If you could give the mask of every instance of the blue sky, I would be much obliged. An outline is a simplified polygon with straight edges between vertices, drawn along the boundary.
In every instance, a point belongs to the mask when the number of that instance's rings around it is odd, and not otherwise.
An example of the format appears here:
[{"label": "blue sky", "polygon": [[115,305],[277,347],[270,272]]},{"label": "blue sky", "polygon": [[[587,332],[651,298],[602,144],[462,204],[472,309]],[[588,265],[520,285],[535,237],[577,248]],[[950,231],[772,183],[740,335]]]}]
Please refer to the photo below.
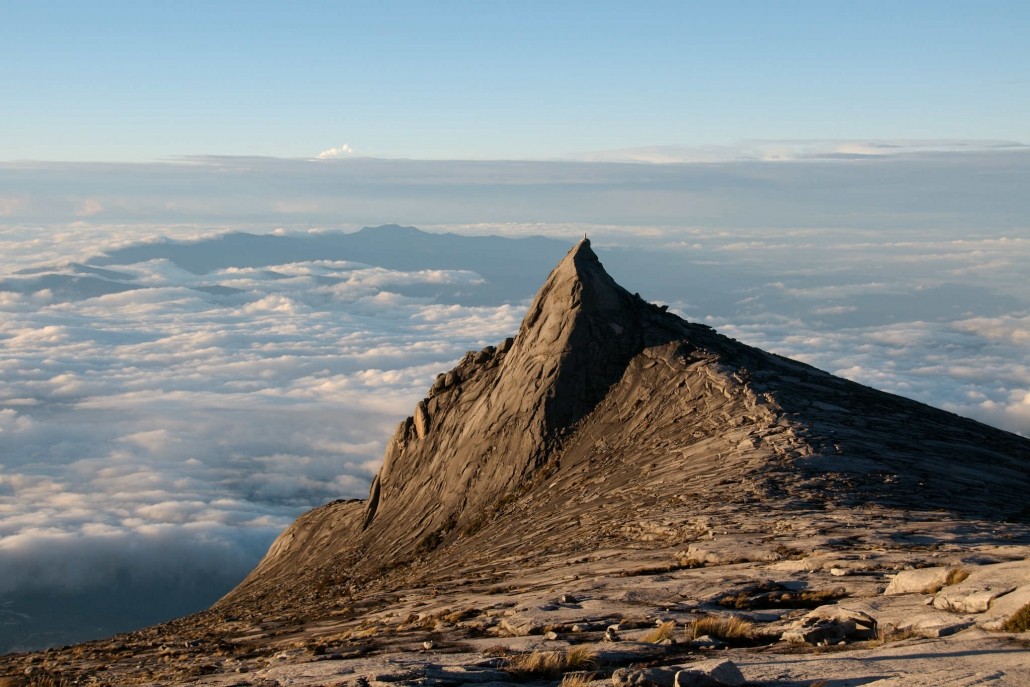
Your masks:
[{"label": "blue sky", "polygon": [[0,160],[143,161],[202,154],[308,157],[346,145],[357,155],[440,159],[555,158],[578,152],[667,145],[733,144],[744,139],[984,139],[1030,142],[1030,2],[655,2],[651,3],[417,2],[286,3],[274,2],[4,2],[0,3],[0,120]]}]

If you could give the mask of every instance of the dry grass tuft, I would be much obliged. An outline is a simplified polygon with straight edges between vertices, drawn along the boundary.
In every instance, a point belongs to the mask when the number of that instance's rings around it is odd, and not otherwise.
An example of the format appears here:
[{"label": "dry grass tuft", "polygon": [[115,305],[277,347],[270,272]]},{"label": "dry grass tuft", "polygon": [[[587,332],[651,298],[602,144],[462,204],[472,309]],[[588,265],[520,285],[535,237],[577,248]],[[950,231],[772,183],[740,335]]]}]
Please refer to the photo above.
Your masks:
[{"label": "dry grass tuft", "polygon": [[513,675],[522,677],[539,676],[546,676],[555,677],[567,671],[581,671],[596,667],[596,655],[588,646],[574,646],[565,651],[534,651],[530,653],[506,655],[503,668]]},{"label": "dry grass tuft", "polygon": [[498,657],[506,657],[512,653],[511,646],[500,644],[496,644],[485,648],[480,653],[485,656]]},{"label": "dry grass tuft", "polygon": [[591,683],[595,677],[595,673],[583,672],[576,672],[565,674],[557,687],[585,687]]},{"label": "dry grass tuft", "polygon": [[467,620],[478,615],[479,613],[476,609],[470,608],[451,612],[446,612],[441,615],[441,619],[448,623],[455,624],[462,621]]},{"label": "dry grass tuft", "polygon": [[908,639],[920,637],[919,633],[913,629],[909,628],[904,630],[900,630],[892,626],[879,627],[877,631],[876,641],[880,643],[896,642]]},{"label": "dry grass tuft", "polygon": [[961,582],[967,579],[970,575],[969,569],[961,568],[953,568],[949,570],[945,582],[945,586],[950,586]]},{"label": "dry grass tuft", "polygon": [[1011,617],[1003,624],[1002,629],[1007,632],[1014,632],[1018,633],[1030,631],[1030,602],[1022,607]]},{"label": "dry grass tuft", "polygon": [[568,670],[585,670],[595,667],[596,663],[596,654],[589,646],[575,646],[569,648],[566,652],[566,661]]},{"label": "dry grass tuft", "polygon": [[755,638],[755,629],[753,623],[736,617],[713,616],[701,618],[688,625],[685,631],[686,640],[693,640],[706,635],[715,638],[728,642],[747,642]]},{"label": "dry grass tuft", "polygon": [[641,642],[658,643],[664,640],[674,638],[676,627],[676,621],[667,621],[662,623],[656,628],[642,637]]},{"label": "dry grass tuft", "polygon": [[47,670],[34,672],[28,679],[28,682],[19,684],[29,687],[70,687],[75,684],[78,684],[78,680],[74,680],[59,673],[54,673]]},{"label": "dry grass tuft", "polygon": [[943,583],[934,585],[926,590],[928,594],[936,594],[941,591],[944,587],[960,583],[969,577],[970,571],[964,568],[953,568],[949,570]]}]

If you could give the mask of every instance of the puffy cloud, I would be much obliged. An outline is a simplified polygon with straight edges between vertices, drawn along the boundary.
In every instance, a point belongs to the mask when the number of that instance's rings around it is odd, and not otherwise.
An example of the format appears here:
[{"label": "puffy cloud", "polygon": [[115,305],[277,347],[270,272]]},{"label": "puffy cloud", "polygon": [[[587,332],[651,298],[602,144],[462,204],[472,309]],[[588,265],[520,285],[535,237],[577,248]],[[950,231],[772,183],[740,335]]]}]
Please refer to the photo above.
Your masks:
[{"label": "puffy cloud", "polygon": [[331,148],[323,151],[318,154],[318,159],[328,159],[340,157],[352,156],[354,152],[353,148],[347,144],[343,144],[338,147]]}]

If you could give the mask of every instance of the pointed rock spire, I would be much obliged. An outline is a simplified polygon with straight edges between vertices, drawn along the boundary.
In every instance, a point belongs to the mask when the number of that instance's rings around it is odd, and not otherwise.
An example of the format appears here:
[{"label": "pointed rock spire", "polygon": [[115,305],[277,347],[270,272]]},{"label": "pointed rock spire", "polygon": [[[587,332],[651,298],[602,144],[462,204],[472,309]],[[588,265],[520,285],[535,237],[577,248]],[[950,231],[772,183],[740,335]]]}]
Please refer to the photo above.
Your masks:
[{"label": "pointed rock spire", "polygon": [[578,242],[554,269],[534,299],[514,340],[466,357],[458,367],[439,380],[411,418],[402,423],[387,449],[383,466],[372,487],[364,521],[365,529],[397,542],[405,536],[388,536],[386,531],[402,524],[410,531],[412,522],[420,523],[423,537],[462,519],[465,512],[479,512],[521,484],[544,463],[566,433],[598,403],[644,344],[645,319],[665,315],[618,285],[605,271],[586,238]]},{"label": "pointed rock spire", "polygon": [[552,435],[583,416],[618,378],[629,359],[639,348],[641,312],[646,304],[616,283],[606,271],[591,247],[589,239],[584,238],[573,248],[551,273],[532,303],[523,321],[507,364],[507,368],[521,368],[519,376],[528,381],[546,380],[542,437]]}]

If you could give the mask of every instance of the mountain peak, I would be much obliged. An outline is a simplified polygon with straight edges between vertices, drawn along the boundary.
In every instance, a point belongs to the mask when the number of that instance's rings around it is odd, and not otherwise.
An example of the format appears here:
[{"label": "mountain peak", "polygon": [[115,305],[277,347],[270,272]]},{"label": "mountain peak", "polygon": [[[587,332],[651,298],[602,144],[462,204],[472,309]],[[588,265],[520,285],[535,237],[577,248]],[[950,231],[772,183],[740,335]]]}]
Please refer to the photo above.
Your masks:
[{"label": "mountain peak", "polygon": [[[552,271],[529,308],[515,338],[466,357],[458,367],[437,379],[429,395],[400,427],[387,449],[382,469],[372,485],[363,528],[386,535],[399,523],[409,523],[414,516],[429,530],[460,519],[462,513],[481,509],[525,483],[544,463],[576,423],[587,415],[621,377],[629,361],[644,345],[643,322],[654,308],[618,285],[606,271],[584,237]],[[412,483],[409,476],[430,466],[428,481]],[[398,555],[415,543],[410,534],[407,543],[399,544]],[[423,506],[428,498],[439,507],[426,512]],[[419,492],[431,484],[432,499]],[[423,504],[417,517],[412,510],[415,504]]]},{"label": "mountain peak", "polygon": [[[826,502],[888,504],[917,509],[946,508],[968,513],[1023,518],[1030,442],[741,344],[648,303],[614,282],[584,237],[553,269],[531,304],[515,338],[466,355],[456,367],[439,377],[387,444],[382,465],[365,502],[337,502],[306,515],[281,536],[259,567],[225,602],[260,596],[285,584],[299,594],[330,579],[371,580],[383,569],[422,560],[442,546],[460,554],[446,565],[492,564],[516,552],[527,557],[583,537],[603,547],[613,534],[606,524],[617,508],[626,522],[648,516],[664,521],[674,503],[683,522],[715,504],[729,509],[757,503],[769,511],[825,507]],[[521,505],[518,517],[505,515],[513,502]],[[301,597],[275,591],[280,602]],[[303,585],[294,579],[297,569],[305,570]]]},{"label": "mountain peak", "polygon": [[[638,299],[619,286],[607,272],[590,246],[590,239],[584,238],[574,246],[550,274],[536,295],[521,325],[516,342],[521,347],[551,347],[560,343],[577,343],[564,340],[574,338],[573,326],[582,325],[597,325],[598,333],[605,337],[620,336],[625,330],[623,320],[639,307]],[[583,321],[583,315],[612,317],[610,323]]]}]

